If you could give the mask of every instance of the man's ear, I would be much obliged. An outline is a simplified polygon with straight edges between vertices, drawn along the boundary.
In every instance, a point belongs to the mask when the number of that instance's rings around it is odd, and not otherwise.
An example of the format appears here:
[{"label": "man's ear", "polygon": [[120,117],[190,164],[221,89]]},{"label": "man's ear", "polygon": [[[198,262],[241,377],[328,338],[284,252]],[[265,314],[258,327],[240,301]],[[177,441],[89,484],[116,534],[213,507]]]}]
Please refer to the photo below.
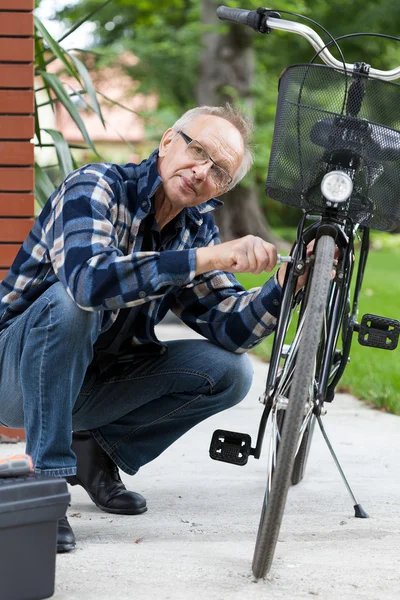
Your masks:
[{"label": "man's ear", "polygon": [[163,158],[166,154],[169,146],[176,134],[176,131],[171,128],[169,128],[163,135],[159,145],[159,157]]}]

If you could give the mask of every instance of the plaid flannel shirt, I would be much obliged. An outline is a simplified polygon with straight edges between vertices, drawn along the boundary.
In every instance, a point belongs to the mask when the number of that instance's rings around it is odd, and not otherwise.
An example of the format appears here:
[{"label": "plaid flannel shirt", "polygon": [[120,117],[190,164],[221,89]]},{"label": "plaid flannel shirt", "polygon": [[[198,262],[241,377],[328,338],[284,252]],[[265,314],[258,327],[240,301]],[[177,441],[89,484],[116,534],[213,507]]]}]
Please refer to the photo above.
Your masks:
[{"label": "plaid flannel shirt", "polygon": [[174,235],[157,251],[143,251],[143,232],[140,226],[151,210],[151,200],[162,181],[157,170],[158,151],[155,151],[148,159],[137,165],[89,164],[71,173],[49,199],[22,246],[0,288],[0,330],[8,326],[54,283],[61,281],[70,297],[85,311],[103,311],[102,333],[110,329],[121,308],[130,308],[136,312],[130,331],[125,334],[133,344],[159,343],[153,329],[170,309],[193,329],[215,343],[235,352],[246,352],[274,330],[282,290],[272,277],[264,286],[246,292],[232,274],[216,271],[209,272],[196,277],[196,248],[221,243],[210,211],[222,204],[219,200],[213,199],[196,207],[185,208],[177,217]]}]

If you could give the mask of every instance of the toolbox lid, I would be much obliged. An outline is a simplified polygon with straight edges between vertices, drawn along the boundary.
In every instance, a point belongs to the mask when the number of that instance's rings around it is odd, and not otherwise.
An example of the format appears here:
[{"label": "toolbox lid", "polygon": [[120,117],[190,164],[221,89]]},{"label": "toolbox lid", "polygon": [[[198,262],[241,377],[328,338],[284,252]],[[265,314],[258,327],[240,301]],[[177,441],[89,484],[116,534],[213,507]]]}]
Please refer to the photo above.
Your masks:
[{"label": "toolbox lid", "polygon": [[[16,513],[24,512],[29,521],[34,520],[46,520],[46,515],[60,515],[53,518],[60,518],[64,515],[70,499],[70,495],[68,491],[67,483],[65,479],[48,477],[32,473],[25,476],[0,478],[0,527],[4,526],[4,517],[8,516],[12,513],[18,518]],[[53,506],[57,511],[50,510]],[[13,517],[12,521],[16,521]]]}]

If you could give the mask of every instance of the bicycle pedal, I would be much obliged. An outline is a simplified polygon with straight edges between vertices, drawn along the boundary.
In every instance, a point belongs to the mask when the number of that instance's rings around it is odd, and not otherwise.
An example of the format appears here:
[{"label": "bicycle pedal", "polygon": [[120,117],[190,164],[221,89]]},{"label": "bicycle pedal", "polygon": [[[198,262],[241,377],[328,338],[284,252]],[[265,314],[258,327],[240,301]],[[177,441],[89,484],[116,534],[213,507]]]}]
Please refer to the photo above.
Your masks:
[{"label": "bicycle pedal", "polygon": [[247,463],[249,455],[251,454],[251,436],[247,434],[221,430],[216,430],[213,435],[212,438],[209,452],[212,459],[238,465],[243,466]]},{"label": "bicycle pedal", "polygon": [[358,336],[358,341],[361,345],[366,346],[390,350],[393,350],[397,348],[400,332],[400,322],[396,320],[370,314],[366,314],[362,318],[361,324],[359,325]]}]

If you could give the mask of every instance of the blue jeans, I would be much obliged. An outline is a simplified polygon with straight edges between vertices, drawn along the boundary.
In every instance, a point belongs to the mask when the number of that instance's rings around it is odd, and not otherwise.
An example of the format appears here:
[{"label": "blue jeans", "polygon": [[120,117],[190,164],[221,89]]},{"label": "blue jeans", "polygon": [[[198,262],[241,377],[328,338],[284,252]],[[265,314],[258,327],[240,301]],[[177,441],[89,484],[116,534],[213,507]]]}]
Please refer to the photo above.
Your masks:
[{"label": "blue jeans", "polygon": [[100,332],[102,312],[87,312],[79,308],[67,294],[62,284],[58,283],[52,286],[6,329],[0,332],[0,424],[10,427],[26,427],[27,453],[32,456],[36,472],[52,476],[68,476],[76,473],[76,458],[71,449],[72,431],[90,429],[94,437],[120,468],[129,474],[135,474],[140,467],[154,459],[183,434],[201,421],[240,402],[248,392],[252,379],[252,366],[247,356],[234,354],[205,340],[185,340],[168,342],[168,352],[160,356],[139,355],[129,362],[115,364],[101,374],[91,365],[94,344]]}]

